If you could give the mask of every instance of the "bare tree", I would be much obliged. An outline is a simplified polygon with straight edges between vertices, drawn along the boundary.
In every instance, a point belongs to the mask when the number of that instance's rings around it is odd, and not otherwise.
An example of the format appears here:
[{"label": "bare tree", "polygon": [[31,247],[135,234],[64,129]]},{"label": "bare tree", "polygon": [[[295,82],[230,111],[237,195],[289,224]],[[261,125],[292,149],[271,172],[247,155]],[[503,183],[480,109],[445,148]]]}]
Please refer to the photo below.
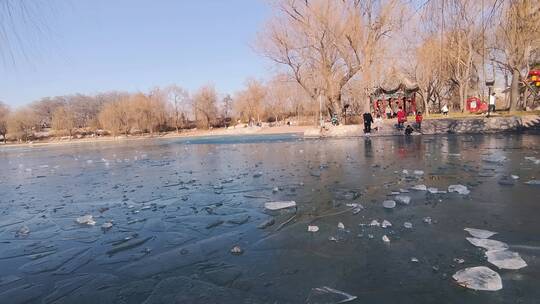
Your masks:
[{"label": "bare tree", "polygon": [[279,64],[287,66],[295,79],[311,98],[315,100],[319,94],[324,95],[330,113],[340,114],[342,110],[342,88],[359,73],[369,79],[365,82],[370,84],[370,66],[376,58],[384,40],[399,22],[398,1],[390,0],[368,0],[364,1],[350,0],[335,1],[317,0],[298,1],[294,0],[281,0],[276,3],[277,16],[272,19],[259,39],[259,48],[263,54]]},{"label": "bare tree", "polygon": [[28,141],[34,135],[34,131],[39,123],[39,118],[36,116],[35,111],[28,107],[24,107],[18,109],[12,113],[9,117],[8,122],[8,134],[9,134],[20,140]]},{"label": "bare tree", "polygon": [[38,125],[41,128],[47,128],[51,127],[52,118],[53,114],[57,108],[67,105],[67,99],[63,96],[57,96],[55,97],[49,97],[43,98],[30,104],[30,108],[35,111],[35,114],[39,121]]},{"label": "bare tree", "polygon": [[106,96],[108,93],[103,94],[98,94],[94,96],[90,96],[81,94],[66,96],[66,102],[70,109],[73,113],[75,121],[75,126],[78,128],[82,128],[97,129],[98,125],[98,116],[104,103],[108,100]]},{"label": "bare tree", "polygon": [[134,125],[142,132],[148,132],[152,134],[156,131],[159,131],[164,124],[166,120],[164,98],[163,92],[158,89],[154,89],[148,94],[138,93],[131,96],[127,105],[130,120],[133,121]]},{"label": "bare tree", "polygon": [[222,114],[223,118],[228,119],[226,118],[231,118],[233,106],[233,100],[229,93],[222,99]]},{"label": "bare tree", "polygon": [[4,103],[0,101],[0,137],[1,135],[5,144],[7,141],[8,119],[10,113],[10,110],[8,106]]},{"label": "bare tree", "polygon": [[443,59],[446,72],[449,73],[450,80],[457,89],[459,98],[459,109],[463,112],[465,109],[465,103],[468,96],[472,83],[476,77],[476,62],[483,52],[482,48],[484,45],[482,31],[483,27],[482,10],[484,9],[480,1],[456,0],[449,0],[444,2],[446,15],[445,14],[444,48]]},{"label": "bare tree", "polygon": [[248,79],[246,82],[246,88],[241,91],[236,93],[235,100],[235,110],[238,115],[246,121],[251,122],[255,121],[260,122],[261,118],[261,114],[263,114],[263,104],[265,97],[267,93],[266,88],[263,83],[254,79]]},{"label": "bare tree", "polygon": [[267,83],[267,91],[264,102],[266,118],[272,117],[272,120],[279,122],[280,118],[283,119],[293,110],[292,107],[294,95],[293,88],[296,84],[295,83],[291,83],[288,76],[283,74],[278,74]]},{"label": "bare tree", "polygon": [[505,2],[500,21],[496,34],[496,46],[498,58],[494,59],[510,72],[512,76],[510,94],[510,110],[514,111],[521,108],[518,102],[519,94],[519,83],[526,83],[526,77],[533,59],[540,56],[540,2],[536,0],[515,0]]},{"label": "bare tree", "polygon": [[99,115],[99,120],[104,129],[112,133],[113,136],[117,136],[118,134],[123,133],[127,135],[131,129],[128,110],[129,102],[128,97],[121,97],[120,99],[107,103],[103,108]]},{"label": "bare tree", "polygon": [[206,85],[202,87],[194,94],[192,102],[193,111],[195,115],[195,119],[198,127],[205,128],[211,127],[216,118],[217,114],[217,93],[213,85]]},{"label": "bare tree", "polygon": [[76,117],[74,111],[68,106],[62,106],[57,108],[53,114],[52,119],[52,123],[51,125],[54,130],[62,132],[67,132],[71,139],[74,131],[77,126],[76,123]]},{"label": "bare tree", "polygon": [[415,50],[414,60],[410,60],[412,64],[410,74],[420,88],[419,92],[422,98],[423,105],[423,109],[426,115],[429,115],[430,103],[434,104],[438,102],[437,110],[441,108],[441,104],[442,92],[448,81],[448,79],[446,71],[441,69],[439,56],[442,47],[437,36],[430,36],[423,41]]},{"label": "bare tree", "polygon": [[167,97],[172,109],[172,125],[176,130],[177,133],[179,133],[179,129],[184,127],[186,122],[187,116],[187,107],[190,103],[188,91],[176,85],[172,85],[167,88]]}]

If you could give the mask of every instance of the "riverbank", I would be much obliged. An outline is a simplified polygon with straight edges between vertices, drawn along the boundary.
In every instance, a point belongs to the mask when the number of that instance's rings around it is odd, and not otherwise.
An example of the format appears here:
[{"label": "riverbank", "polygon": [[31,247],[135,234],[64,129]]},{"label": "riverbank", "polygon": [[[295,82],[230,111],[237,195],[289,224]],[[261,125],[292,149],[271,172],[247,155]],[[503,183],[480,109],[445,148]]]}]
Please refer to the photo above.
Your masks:
[{"label": "riverbank", "polygon": [[[179,132],[170,132],[151,135],[107,136],[98,136],[69,139],[54,137],[27,143],[15,143],[1,144],[0,146],[14,146],[29,145],[33,146],[50,145],[59,145],[81,143],[109,142],[161,138],[182,138],[216,136],[266,135],[279,134],[299,134],[306,138],[326,138],[357,137],[364,136],[363,125],[348,125],[332,126],[328,122],[324,128],[313,126],[285,126],[263,127],[234,127],[205,130],[190,130]],[[517,132],[530,129],[540,129],[540,115],[520,115],[518,116],[496,116],[488,118],[483,116],[465,117],[436,117],[423,120],[421,134],[431,135],[444,134],[477,134],[507,132]],[[383,120],[380,130],[371,132],[372,137],[383,136],[398,136],[404,134],[394,128],[395,120]],[[409,116],[409,120],[414,119]]]}]

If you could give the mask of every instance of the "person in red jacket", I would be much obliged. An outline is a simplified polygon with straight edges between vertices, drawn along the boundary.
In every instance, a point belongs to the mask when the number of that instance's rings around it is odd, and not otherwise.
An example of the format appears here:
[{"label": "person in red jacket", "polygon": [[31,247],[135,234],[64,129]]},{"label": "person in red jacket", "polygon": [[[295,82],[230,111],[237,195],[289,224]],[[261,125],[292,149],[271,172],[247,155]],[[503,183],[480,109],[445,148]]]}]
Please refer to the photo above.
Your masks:
[{"label": "person in red jacket", "polygon": [[403,129],[403,126],[404,124],[407,120],[405,112],[402,107],[399,107],[399,109],[397,113],[398,126],[397,126],[399,130]]},{"label": "person in red jacket", "polygon": [[415,118],[416,124],[417,129],[419,130],[421,129],[421,125],[423,118],[422,114],[419,110],[416,114]]}]

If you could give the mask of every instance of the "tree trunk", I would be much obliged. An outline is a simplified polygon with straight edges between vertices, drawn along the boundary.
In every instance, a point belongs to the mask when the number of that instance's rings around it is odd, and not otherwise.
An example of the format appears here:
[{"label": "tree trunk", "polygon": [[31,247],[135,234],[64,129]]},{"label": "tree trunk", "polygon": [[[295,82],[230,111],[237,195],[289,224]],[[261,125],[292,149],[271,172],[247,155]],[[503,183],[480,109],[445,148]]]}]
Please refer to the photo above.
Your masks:
[{"label": "tree trunk", "polygon": [[460,110],[462,112],[464,112],[465,96],[465,84],[464,86],[463,82],[460,82],[459,92]]},{"label": "tree trunk", "polygon": [[423,109],[424,115],[429,116],[429,100],[431,97],[429,93],[428,93],[424,96],[426,97],[422,96],[423,102]]},{"label": "tree trunk", "polygon": [[340,119],[341,121],[342,115],[342,106],[341,93],[339,93],[337,94],[328,98],[330,99],[328,99],[330,103],[328,107],[330,111],[330,114],[336,114],[339,120]]},{"label": "tree trunk", "polygon": [[363,111],[366,112],[371,112],[371,103],[370,105],[371,101],[370,98],[366,98],[364,103],[363,104]]},{"label": "tree trunk", "polygon": [[519,88],[519,79],[520,75],[518,70],[517,69],[513,69],[512,76],[512,78],[510,90],[510,111],[512,112],[517,110],[518,108]]}]

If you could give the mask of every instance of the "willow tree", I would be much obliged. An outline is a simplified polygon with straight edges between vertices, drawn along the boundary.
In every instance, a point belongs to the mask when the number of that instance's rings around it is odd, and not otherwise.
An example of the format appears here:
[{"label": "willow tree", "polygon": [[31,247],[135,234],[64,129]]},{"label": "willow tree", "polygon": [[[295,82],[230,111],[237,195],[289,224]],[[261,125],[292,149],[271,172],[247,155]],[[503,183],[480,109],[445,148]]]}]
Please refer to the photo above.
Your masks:
[{"label": "willow tree", "polygon": [[76,122],[76,117],[74,111],[68,106],[62,106],[57,108],[54,112],[52,116],[51,122],[51,126],[55,131],[62,132],[67,132],[71,140],[74,131],[77,127]]},{"label": "willow tree", "polygon": [[235,100],[234,107],[235,111],[240,118],[248,122],[254,121],[259,122],[261,121],[261,116],[264,110],[263,103],[267,94],[267,89],[265,85],[261,82],[255,79],[248,79],[245,84],[245,89],[240,91],[235,94]]},{"label": "willow tree", "polygon": [[34,134],[34,130],[38,128],[39,121],[36,115],[34,110],[28,107],[19,108],[9,115],[7,123],[8,134],[9,134],[20,140],[28,141]]},{"label": "willow tree", "polygon": [[398,23],[398,0],[367,0],[363,1],[353,0],[330,1],[324,0],[276,0],[275,5],[275,14],[259,37],[258,46],[262,54],[279,64],[287,67],[295,80],[314,101],[320,94],[324,99],[329,113],[341,115],[342,110],[342,97],[343,89],[357,74],[370,79],[369,69],[383,48],[382,43]]},{"label": "willow tree", "polygon": [[195,92],[192,99],[192,105],[193,111],[197,125],[197,127],[205,128],[206,129],[210,128],[217,117],[217,91],[213,85],[204,85]]},{"label": "willow tree", "polygon": [[177,133],[179,133],[179,129],[185,126],[187,118],[187,108],[190,102],[189,95],[188,91],[176,85],[172,85],[166,88],[167,94],[167,98],[170,104],[171,108],[171,112],[172,124],[175,128]]},{"label": "willow tree", "polygon": [[460,0],[450,0],[443,2],[445,14],[443,21],[444,42],[443,46],[444,50],[443,54],[444,68],[448,75],[453,86],[457,88],[459,99],[459,107],[462,112],[465,111],[465,104],[470,92],[471,84],[477,77],[478,64],[481,56],[484,52],[485,44],[483,41],[484,37],[483,29],[486,25],[485,20],[481,17],[483,13],[489,6],[478,1]]},{"label": "willow tree", "polygon": [[523,81],[526,76],[532,62],[535,57],[540,59],[540,2],[537,0],[517,0],[513,1],[508,1],[502,11],[502,17],[496,33],[499,57],[498,62],[504,66],[512,75],[510,94],[510,111],[518,110],[520,106],[518,102],[519,94],[519,83]]},{"label": "willow tree", "polygon": [[9,107],[4,103],[0,100],[0,137],[1,135],[5,144],[7,141],[8,119],[10,111]]},{"label": "willow tree", "polygon": [[414,59],[410,73],[414,80],[415,80],[419,87],[423,102],[423,108],[426,115],[429,115],[430,103],[433,104],[438,101],[438,110],[441,106],[442,91],[448,79],[445,77],[446,71],[442,71],[440,58],[441,46],[438,37],[432,36],[427,38],[419,45],[415,49]]},{"label": "willow tree", "polygon": [[113,136],[117,136],[118,134],[123,133],[127,136],[132,127],[130,123],[129,116],[129,96],[119,96],[117,100],[112,101],[104,105],[99,115],[99,121],[102,127],[106,130],[112,133]]}]

